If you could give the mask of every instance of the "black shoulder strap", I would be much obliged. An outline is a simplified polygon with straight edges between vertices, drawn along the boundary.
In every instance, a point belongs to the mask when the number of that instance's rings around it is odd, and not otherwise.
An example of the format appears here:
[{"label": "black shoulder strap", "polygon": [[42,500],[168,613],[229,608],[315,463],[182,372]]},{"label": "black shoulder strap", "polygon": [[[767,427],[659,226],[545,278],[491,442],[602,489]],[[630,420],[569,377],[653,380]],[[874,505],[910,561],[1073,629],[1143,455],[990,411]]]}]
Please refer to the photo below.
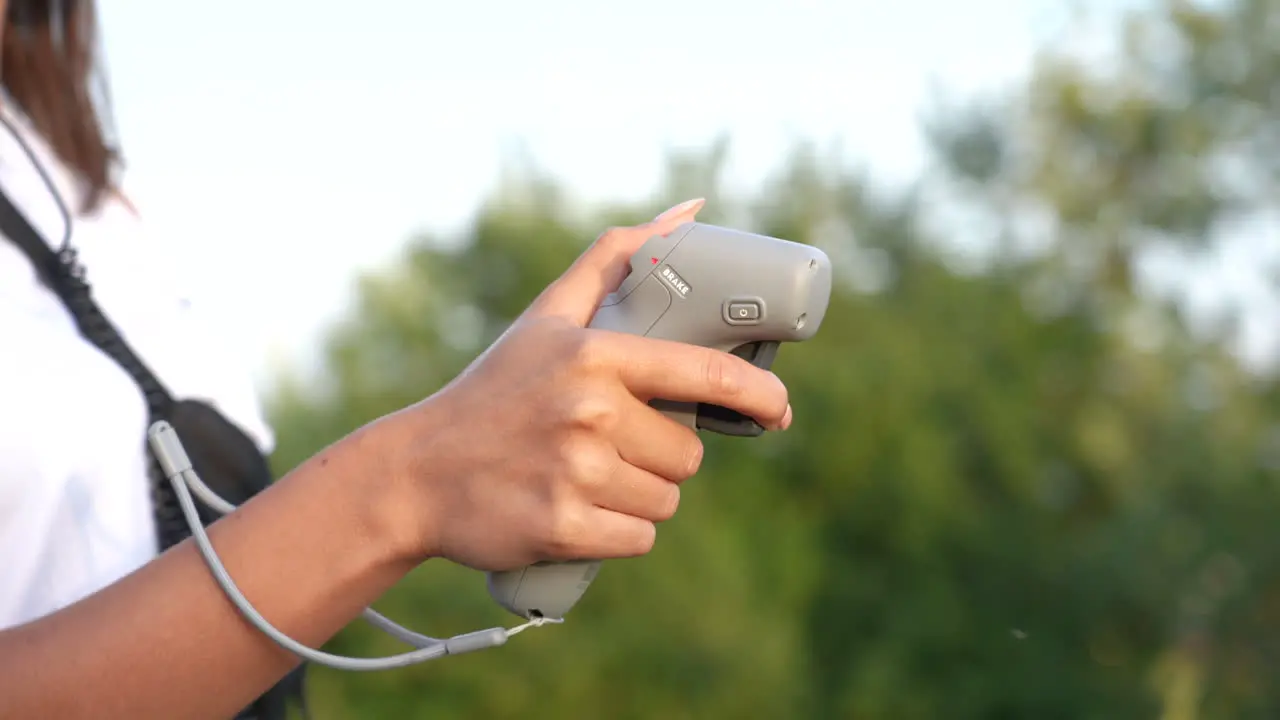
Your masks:
[{"label": "black shoulder strap", "polygon": [[32,263],[40,277],[46,284],[62,295],[57,289],[60,284],[58,279],[63,273],[64,264],[58,253],[51,249],[28,222],[18,209],[11,203],[7,195],[0,190],[0,231],[19,247]]},{"label": "black shoulder strap", "polygon": [[134,352],[93,300],[91,290],[77,261],[74,249],[55,252],[39,235],[4,192],[0,190],[0,232],[12,240],[28,257],[45,283],[56,293],[73,317],[82,335],[123,367],[147,395],[149,404],[155,402],[162,411],[173,404],[172,396],[164,385]]},{"label": "black shoulder strap", "polygon": [[[0,231],[28,256],[41,278],[57,295],[72,316],[82,336],[97,347],[129,374],[145,397],[151,422],[170,418],[175,402],[169,391],[130,347],[116,328],[93,301],[91,291],[72,249],[55,252],[0,189]],[[153,504],[160,545],[162,551],[184,539],[190,533],[175,494],[148,451]]]}]

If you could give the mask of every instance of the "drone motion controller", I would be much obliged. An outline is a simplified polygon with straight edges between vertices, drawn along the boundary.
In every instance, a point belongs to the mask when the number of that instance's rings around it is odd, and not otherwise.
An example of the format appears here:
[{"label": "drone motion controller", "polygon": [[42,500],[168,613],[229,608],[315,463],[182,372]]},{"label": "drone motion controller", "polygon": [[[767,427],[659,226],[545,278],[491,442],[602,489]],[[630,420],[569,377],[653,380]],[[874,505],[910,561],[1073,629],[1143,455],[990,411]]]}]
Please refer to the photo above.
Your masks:
[{"label": "drone motion controller", "polygon": [[[631,258],[631,271],[619,288],[602,302],[589,327],[714,348],[731,353],[763,369],[770,369],[782,343],[807,341],[816,334],[825,316],[832,287],[832,267],[827,255],[816,247],[692,221],[663,236],[652,236]],[[223,515],[235,509],[200,481],[173,427],[161,420],[150,428],[149,441],[176,494],[203,558],[223,590],[247,619],[277,643],[307,661],[346,670],[365,671],[388,669],[502,645],[513,635],[529,627],[562,622],[600,572],[601,560],[542,562],[511,571],[488,573],[487,587],[494,601],[526,622],[514,628],[491,628],[440,640],[408,630],[367,607],[362,616],[372,624],[416,649],[383,658],[349,658],[308,648],[283,634],[262,617],[241,593],[215,553],[197,513],[192,494]],[[721,406],[655,400],[649,404],[689,428],[740,437],[759,437],[765,430],[751,418]]]}]

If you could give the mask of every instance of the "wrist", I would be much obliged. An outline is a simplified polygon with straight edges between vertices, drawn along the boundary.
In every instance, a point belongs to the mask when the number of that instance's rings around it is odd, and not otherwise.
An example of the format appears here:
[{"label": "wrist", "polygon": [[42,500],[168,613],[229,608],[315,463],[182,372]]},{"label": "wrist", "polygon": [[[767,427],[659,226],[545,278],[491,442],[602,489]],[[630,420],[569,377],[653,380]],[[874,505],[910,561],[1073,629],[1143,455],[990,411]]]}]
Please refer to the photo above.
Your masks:
[{"label": "wrist", "polygon": [[394,413],[358,428],[313,456],[298,470],[315,478],[315,486],[343,507],[342,515],[352,524],[345,532],[354,532],[363,546],[366,564],[399,568],[406,572],[427,559],[422,540],[421,522],[414,516],[420,502],[408,496],[404,458],[407,437]]},{"label": "wrist", "polygon": [[362,472],[369,477],[369,495],[365,500],[369,521],[380,541],[396,559],[416,565],[439,555],[438,526],[428,483],[424,483],[424,476],[431,473],[430,461],[424,457],[424,451],[442,428],[436,413],[428,412],[421,403],[371,422],[348,436],[353,445],[353,455],[364,459],[368,467]]}]

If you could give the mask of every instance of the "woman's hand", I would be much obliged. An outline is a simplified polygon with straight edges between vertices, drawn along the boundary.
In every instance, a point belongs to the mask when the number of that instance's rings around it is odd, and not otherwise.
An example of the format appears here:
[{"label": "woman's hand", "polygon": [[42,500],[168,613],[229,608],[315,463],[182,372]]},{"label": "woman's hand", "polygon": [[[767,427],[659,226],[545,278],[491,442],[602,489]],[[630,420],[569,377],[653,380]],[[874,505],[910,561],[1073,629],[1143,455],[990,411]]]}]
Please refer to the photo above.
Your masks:
[{"label": "woman's hand", "polygon": [[497,342],[443,390],[393,418],[405,443],[401,475],[415,497],[404,506],[419,515],[416,536],[424,556],[441,556],[480,570],[507,570],[542,560],[597,559],[643,555],[653,547],[656,523],[669,519],[677,509],[680,483],[698,471],[704,449],[696,433],[646,405],[651,398],[712,403],[740,411],[773,430],[791,423],[787,392],[776,376],[729,354],[693,346],[585,328],[606,295],[618,287],[628,270],[630,257],[650,236],[668,233],[693,218],[703,202],[695,201],[672,208],[649,224],[606,231],[557,281],[547,288]]}]

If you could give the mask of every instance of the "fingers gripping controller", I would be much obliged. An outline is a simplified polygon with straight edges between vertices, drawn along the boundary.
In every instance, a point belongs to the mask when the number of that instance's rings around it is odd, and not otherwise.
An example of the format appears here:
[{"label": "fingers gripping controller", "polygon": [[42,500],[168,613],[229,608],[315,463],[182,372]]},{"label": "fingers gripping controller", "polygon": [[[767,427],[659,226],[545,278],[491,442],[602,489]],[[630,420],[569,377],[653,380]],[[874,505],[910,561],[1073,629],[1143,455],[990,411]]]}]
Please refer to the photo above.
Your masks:
[{"label": "fingers gripping controller", "polygon": [[[816,247],[700,223],[687,223],[665,237],[653,236],[631,259],[631,271],[617,291],[607,297],[592,320],[591,327],[708,347],[732,353],[761,368],[770,370],[782,342],[800,342],[812,338],[820,327],[829,303],[832,281],[831,261]],[[585,592],[600,568],[599,560],[583,560],[564,563],[540,563],[513,571],[488,574],[488,585],[491,596],[506,609],[525,619],[562,619]],[[727,435],[753,437],[764,433],[756,420],[724,407],[654,400],[651,405],[690,428]]]}]

